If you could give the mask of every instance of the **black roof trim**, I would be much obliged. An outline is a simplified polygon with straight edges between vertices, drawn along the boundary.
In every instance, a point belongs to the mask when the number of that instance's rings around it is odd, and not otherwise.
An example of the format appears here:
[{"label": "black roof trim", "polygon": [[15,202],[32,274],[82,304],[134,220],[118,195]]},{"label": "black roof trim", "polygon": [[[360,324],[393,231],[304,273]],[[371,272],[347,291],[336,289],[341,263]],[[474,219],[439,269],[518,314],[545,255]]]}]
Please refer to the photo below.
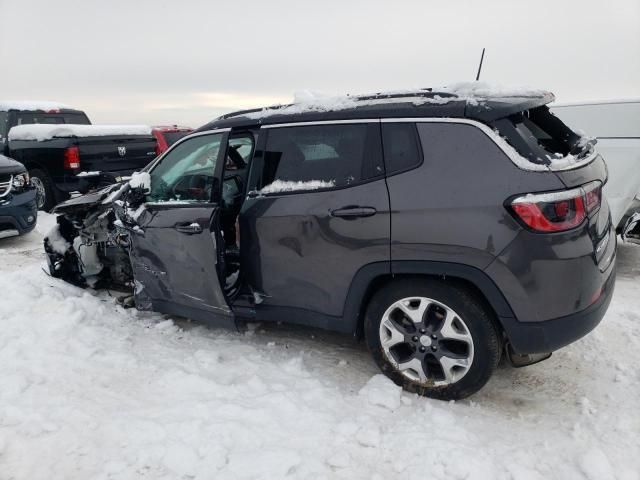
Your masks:
[{"label": "black roof trim", "polygon": [[[281,105],[238,111],[223,115],[196,130],[201,131],[219,128],[249,128],[257,126],[284,123],[381,118],[425,118],[466,118],[478,120],[487,123],[521,111],[541,106],[552,102],[555,98],[549,91],[539,95],[493,97],[477,99],[462,97],[450,92],[433,91],[430,87],[416,91],[381,93],[353,97],[354,101],[363,103],[354,107],[334,110],[309,110],[291,113],[285,110],[297,104]],[[415,99],[426,98],[437,99],[452,99],[447,102],[420,102]],[[388,99],[397,101],[370,104],[366,101]],[[264,116],[252,115],[265,111],[269,111]]]}]

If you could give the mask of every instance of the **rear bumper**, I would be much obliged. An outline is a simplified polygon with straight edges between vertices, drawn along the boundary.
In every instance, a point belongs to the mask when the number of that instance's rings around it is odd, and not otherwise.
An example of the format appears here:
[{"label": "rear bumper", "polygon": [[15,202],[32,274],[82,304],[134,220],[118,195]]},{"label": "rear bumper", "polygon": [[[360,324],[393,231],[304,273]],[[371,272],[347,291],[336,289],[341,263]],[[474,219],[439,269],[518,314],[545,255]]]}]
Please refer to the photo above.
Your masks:
[{"label": "rear bumper", "polygon": [[582,311],[566,316],[540,322],[520,322],[513,318],[500,318],[510,343],[516,353],[523,354],[548,353],[559,349],[583,337],[595,328],[603,318],[610,304],[613,295],[615,284],[615,263],[610,269],[609,276],[604,283],[600,297],[591,305]]},{"label": "rear bumper", "polygon": [[36,193],[34,189],[21,193],[12,193],[7,197],[0,200],[0,236],[10,236],[12,232],[18,232],[13,234],[21,235],[30,232],[35,227],[37,219]]}]

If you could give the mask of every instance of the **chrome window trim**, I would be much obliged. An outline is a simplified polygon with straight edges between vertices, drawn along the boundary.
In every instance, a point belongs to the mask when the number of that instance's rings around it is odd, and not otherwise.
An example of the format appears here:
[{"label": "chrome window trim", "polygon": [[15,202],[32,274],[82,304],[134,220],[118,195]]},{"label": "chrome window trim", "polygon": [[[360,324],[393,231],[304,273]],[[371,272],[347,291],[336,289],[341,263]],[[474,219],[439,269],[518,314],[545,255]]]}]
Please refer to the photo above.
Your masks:
[{"label": "chrome window trim", "polygon": [[308,126],[326,125],[339,124],[351,124],[374,123],[380,123],[381,119],[363,119],[341,120],[312,121],[304,122],[306,121],[284,123],[278,124],[261,125],[261,129],[283,128],[287,127]]},{"label": "chrome window trim", "polygon": [[565,171],[579,168],[593,161],[598,154],[596,151],[579,161],[562,167],[556,167],[534,163],[529,161],[514,150],[510,151],[506,149],[495,141],[493,136],[500,135],[484,123],[472,119],[443,117],[441,118],[432,117],[430,118],[387,118],[381,119],[381,123],[396,123],[400,122],[429,123],[454,123],[470,125],[474,126],[479,129],[489,137],[491,141],[499,147],[517,167],[523,170],[536,172],[545,171]]},{"label": "chrome window trim", "polygon": [[[448,123],[468,125],[478,128],[510,159],[515,166],[523,170],[532,172],[559,171],[566,171],[579,168],[590,163],[598,156],[599,152],[595,151],[580,161],[560,167],[555,167],[531,162],[522,156],[512,147],[508,149],[496,142],[494,136],[499,134],[485,124],[476,120],[465,118],[439,117],[389,117],[385,118],[347,119],[334,120],[302,121],[253,126],[259,129],[268,129],[307,126],[350,124],[381,123]],[[146,167],[143,171],[149,171],[169,152],[179,144],[193,137],[210,134],[230,132],[232,128],[219,128],[191,134],[181,139]]]}]

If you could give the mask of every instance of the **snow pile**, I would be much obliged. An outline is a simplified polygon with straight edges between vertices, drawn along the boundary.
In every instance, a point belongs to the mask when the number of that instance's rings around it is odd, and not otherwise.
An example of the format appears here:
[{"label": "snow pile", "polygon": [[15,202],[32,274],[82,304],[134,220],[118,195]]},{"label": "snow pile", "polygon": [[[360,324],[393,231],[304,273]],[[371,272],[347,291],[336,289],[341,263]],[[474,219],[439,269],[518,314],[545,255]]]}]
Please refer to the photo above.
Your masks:
[{"label": "snow pile", "polygon": [[[48,232],[45,237],[48,241],[49,245],[53,252],[55,252],[63,256],[71,246],[69,242],[61,235],[58,224],[55,224]],[[41,221],[42,213],[40,213],[38,221]]]},{"label": "snow pile", "polygon": [[484,100],[495,99],[506,99],[513,98],[517,99],[526,98],[538,98],[547,95],[551,95],[549,91],[523,86],[508,86],[480,81],[472,82],[460,82],[451,84],[434,90],[453,94],[463,99],[474,102],[480,102]]},{"label": "snow pile", "polygon": [[25,111],[40,110],[44,111],[64,109],[73,109],[73,107],[58,102],[46,101],[0,101],[0,111],[7,111],[12,110]]},{"label": "snow pile", "polygon": [[381,406],[392,411],[397,409],[401,404],[402,389],[389,380],[384,374],[379,374],[372,377],[360,391],[358,394],[366,398],[369,404],[374,405]]},{"label": "snow pile", "polygon": [[131,188],[141,188],[145,191],[150,191],[151,187],[151,178],[149,172],[144,171],[142,172],[134,172],[129,180],[129,184]]},{"label": "snow pile", "polygon": [[267,194],[288,192],[308,190],[314,190],[327,188],[331,188],[335,186],[335,180],[327,181],[320,180],[298,181],[291,181],[275,180],[275,181],[259,190],[259,194]]},{"label": "snow pile", "polygon": [[[404,393],[379,373],[366,349],[342,336],[286,326],[256,325],[251,335],[208,329],[162,315],[121,309],[110,295],[74,287],[42,273],[42,236],[35,232],[24,237],[0,242],[0,478],[38,480],[63,479],[232,479],[329,478],[352,479],[426,478],[438,480],[637,479],[640,468],[640,415],[637,404],[640,397],[640,330],[638,264],[640,248],[630,244],[619,247],[619,276],[613,303],[601,325],[588,337],[556,353],[546,362],[521,369],[499,368],[485,389],[467,401],[446,403]],[[42,225],[51,224],[52,215],[42,214]]]},{"label": "snow pile", "polygon": [[55,138],[78,137],[109,136],[116,135],[151,135],[151,127],[144,125],[87,125],[65,124],[29,124],[16,126],[11,129],[8,134],[9,140],[30,140],[43,141]]}]

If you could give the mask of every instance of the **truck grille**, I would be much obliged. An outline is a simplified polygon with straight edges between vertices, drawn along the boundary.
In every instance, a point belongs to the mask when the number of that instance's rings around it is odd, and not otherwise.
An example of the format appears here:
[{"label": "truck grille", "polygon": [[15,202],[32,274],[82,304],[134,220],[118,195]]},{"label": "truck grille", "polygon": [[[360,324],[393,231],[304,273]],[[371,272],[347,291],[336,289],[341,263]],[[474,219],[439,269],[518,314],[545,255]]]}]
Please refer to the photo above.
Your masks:
[{"label": "truck grille", "polygon": [[12,183],[12,176],[10,175],[0,175],[0,198],[5,196],[10,192]]}]

